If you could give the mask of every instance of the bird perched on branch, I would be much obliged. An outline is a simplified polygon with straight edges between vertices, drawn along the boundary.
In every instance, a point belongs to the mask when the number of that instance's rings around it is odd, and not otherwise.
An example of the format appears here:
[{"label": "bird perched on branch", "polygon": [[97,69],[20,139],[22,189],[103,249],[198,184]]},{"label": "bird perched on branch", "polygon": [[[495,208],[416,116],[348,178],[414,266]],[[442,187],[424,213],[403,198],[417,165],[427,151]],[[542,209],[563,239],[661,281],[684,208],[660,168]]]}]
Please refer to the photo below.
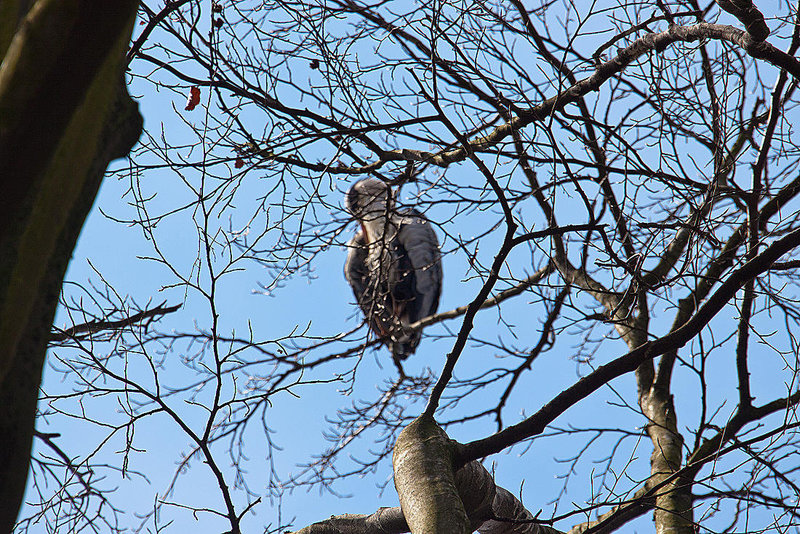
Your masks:
[{"label": "bird perched on branch", "polygon": [[357,220],[361,228],[348,244],[349,249],[344,271],[358,303],[365,315],[372,330],[384,340],[396,361],[404,360],[417,349],[421,337],[421,329],[409,330],[409,325],[436,312],[441,292],[442,271],[438,241],[429,221],[415,209],[395,210],[392,192],[387,184],[377,179],[369,178],[355,183],[347,193],[346,208]]}]

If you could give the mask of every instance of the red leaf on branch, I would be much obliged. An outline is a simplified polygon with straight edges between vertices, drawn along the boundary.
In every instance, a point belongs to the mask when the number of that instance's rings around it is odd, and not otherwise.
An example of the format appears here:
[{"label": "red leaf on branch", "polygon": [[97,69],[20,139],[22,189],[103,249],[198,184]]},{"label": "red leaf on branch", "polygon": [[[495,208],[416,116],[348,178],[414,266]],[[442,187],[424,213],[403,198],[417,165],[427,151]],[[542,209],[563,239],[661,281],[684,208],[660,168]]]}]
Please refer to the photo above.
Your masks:
[{"label": "red leaf on branch", "polygon": [[237,168],[238,169],[243,167],[244,165],[244,160],[241,158],[237,158],[235,161],[235,168]]},{"label": "red leaf on branch", "polygon": [[188,98],[187,103],[184,110],[191,111],[199,104],[200,100],[200,89],[196,86],[192,86],[190,89],[190,94]]}]

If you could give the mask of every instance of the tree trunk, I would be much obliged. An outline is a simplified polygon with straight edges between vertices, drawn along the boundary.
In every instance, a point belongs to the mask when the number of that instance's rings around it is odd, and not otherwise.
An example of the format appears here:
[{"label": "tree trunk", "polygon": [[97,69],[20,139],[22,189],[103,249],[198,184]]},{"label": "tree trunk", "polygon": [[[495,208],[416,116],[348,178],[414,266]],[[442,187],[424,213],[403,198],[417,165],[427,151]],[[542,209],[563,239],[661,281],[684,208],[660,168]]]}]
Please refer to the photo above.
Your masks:
[{"label": "tree trunk", "polygon": [[[0,27],[0,164],[3,195],[0,199],[0,433],[3,437],[0,452],[0,498],[4,504],[0,517],[0,532],[11,532],[25,491],[39,387],[49,334],[66,267],[83,223],[95,197],[103,175],[111,159],[126,155],[140,135],[142,120],[122,81],[127,46],[131,35],[138,2],[130,0],[109,4],[95,0],[42,0],[36,3],[15,28],[6,21]],[[24,3],[0,0],[0,15],[24,9]]]}]

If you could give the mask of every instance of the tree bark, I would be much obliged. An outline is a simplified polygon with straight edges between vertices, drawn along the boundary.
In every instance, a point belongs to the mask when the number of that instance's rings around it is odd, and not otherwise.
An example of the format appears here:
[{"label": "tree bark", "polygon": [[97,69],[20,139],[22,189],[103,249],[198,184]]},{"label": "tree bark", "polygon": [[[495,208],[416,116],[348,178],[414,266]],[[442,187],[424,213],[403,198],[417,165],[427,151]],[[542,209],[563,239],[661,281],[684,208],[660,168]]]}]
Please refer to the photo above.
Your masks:
[{"label": "tree bark", "polygon": [[394,478],[403,513],[412,533],[465,534],[471,532],[469,519],[456,489],[454,477],[455,445],[430,416],[423,415],[412,422],[400,433],[394,448],[393,458]]},{"label": "tree bark", "polygon": [[[122,81],[125,53],[133,27],[138,1],[124,0],[113,5],[95,0],[41,0],[35,3],[8,40],[8,24],[0,28],[0,55],[0,160],[2,195],[0,199],[0,433],[3,437],[0,453],[0,532],[11,532],[25,491],[40,379],[52,322],[65,270],[81,228],[110,161],[128,153],[141,133],[142,120]],[[0,0],[0,14],[27,4]]]},{"label": "tree bark", "polygon": [[457,532],[467,534],[476,530],[482,534],[563,534],[559,531],[536,521],[520,500],[504,488],[496,486],[490,473],[478,461],[472,461],[457,470],[459,445],[448,437],[431,416],[423,414],[402,431],[395,445],[393,460],[396,487],[402,507],[380,509],[371,515],[343,514],[311,525],[300,530],[295,534],[398,534],[408,532],[415,534],[447,534]]}]

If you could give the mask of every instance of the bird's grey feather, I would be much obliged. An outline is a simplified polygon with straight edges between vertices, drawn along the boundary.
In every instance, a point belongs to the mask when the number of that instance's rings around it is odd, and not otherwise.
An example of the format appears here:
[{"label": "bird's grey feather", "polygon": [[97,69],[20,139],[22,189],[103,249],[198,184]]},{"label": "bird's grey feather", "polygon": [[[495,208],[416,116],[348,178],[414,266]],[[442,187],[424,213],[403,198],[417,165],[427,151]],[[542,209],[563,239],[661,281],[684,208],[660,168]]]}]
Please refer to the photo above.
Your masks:
[{"label": "bird's grey feather", "polygon": [[441,292],[442,274],[438,241],[430,224],[421,214],[412,209],[400,215],[400,229],[397,236],[398,241],[406,251],[414,273],[414,292],[413,313],[409,314],[409,324],[433,314],[437,309]]}]

